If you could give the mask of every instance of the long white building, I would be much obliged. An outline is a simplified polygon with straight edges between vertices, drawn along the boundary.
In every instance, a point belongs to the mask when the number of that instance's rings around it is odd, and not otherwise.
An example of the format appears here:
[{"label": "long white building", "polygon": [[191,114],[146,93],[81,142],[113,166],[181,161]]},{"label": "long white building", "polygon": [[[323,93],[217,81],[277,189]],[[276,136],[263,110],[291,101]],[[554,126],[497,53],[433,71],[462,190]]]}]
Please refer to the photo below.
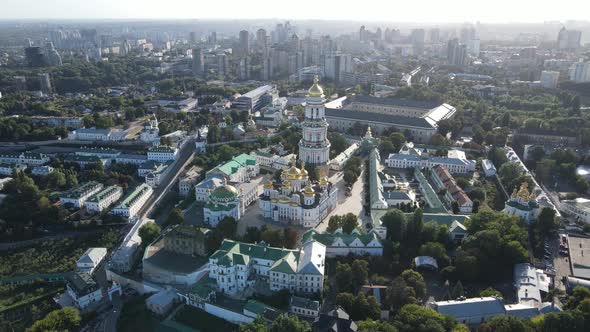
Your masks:
[{"label": "long white building", "polygon": [[93,181],[91,181],[80,185],[64,193],[60,197],[60,201],[62,205],[67,204],[72,204],[77,208],[83,207],[87,200],[103,188],[103,184]]},{"label": "long white building", "polygon": [[123,194],[123,190],[120,186],[112,185],[102,190],[91,197],[86,201],[86,208],[88,212],[100,213],[106,209],[117,201],[121,198]]},{"label": "long white building", "polygon": [[82,128],[71,131],[68,135],[68,140],[91,141],[121,141],[125,140],[128,133],[124,131],[119,130],[110,128],[110,129],[83,128]]},{"label": "long white building", "polygon": [[427,153],[421,152],[420,149],[410,148],[408,148],[406,144],[399,153],[393,153],[389,155],[385,162],[388,167],[393,168],[400,168],[404,169],[409,168],[430,168],[438,165],[443,166],[452,174],[464,174],[475,171],[476,161],[467,159],[464,152],[459,150],[449,150],[447,156],[448,157],[431,156]]},{"label": "long white building", "polygon": [[305,243],[309,241],[317,241],[326,246],[326,257],[348,256],[349,254],[358,255],[383,256],[383,245],[378,235],[373,232],[366,234],[361,234],[358,230],[354,229],[351,234],[344,234],[340,228],[333,233],[319,233],[314,230],[311,230],[302,235],[302,242]]},{"label": "long white building", "polygon": [[157,161],[163,163],[177,159],[178,149],[170,146],[158,146],[156,147],[152,147],[148,150],[147,155],[147,159]]},{"label": "long white building", "polygon": [[215,280],[217,290],[231,296],[235,296],[253,287],[256,279],[268,284],[271,291],[286,289],[293,292],[313,294],[322,292],[325,275],[325,269],[326,247],[318,242],[314,241],[307,242],[300,249],[285,249],[270,247],[265,245],[244,243],[225,239],[221,246],[209,259],[210,272],[209,277]]},{"label": "long white building", "polygon": [[29,166],[39,166],[49,162],[50,158],[45,154],[29,152],[0,152],[0,163],[17,164],[25,164]]},{"label": "long white building", "polygon": [[111,213],[115,215],[127,218],[131,218],[135,216],[143,206],[153,193],[153,189],[148,185],[144,183],[135,188],[131,193],[126,196],[122,202],[113,209]]}]

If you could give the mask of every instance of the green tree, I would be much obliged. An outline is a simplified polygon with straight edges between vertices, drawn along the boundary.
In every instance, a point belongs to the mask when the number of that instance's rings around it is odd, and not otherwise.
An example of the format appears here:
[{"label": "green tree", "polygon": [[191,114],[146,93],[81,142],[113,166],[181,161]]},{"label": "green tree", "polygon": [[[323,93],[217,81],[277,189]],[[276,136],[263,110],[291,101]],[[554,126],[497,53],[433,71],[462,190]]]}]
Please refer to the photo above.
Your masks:
[{"label": "green tree", "polygon": [[501,292],[491,287],[488,287],[480,292],[479,295],[479,296],[484,297],[493,297],[491,296],[497,297],[501,297],[503,296]]},{"label": "green tree", "polygon": [[149,222],[145,224],[139,229],[139,235],[142,240],[142,244],[146,246],[153,242],[161,233],[161,229],[160,226],[155,223],[151,222]]},{"label": "green tree", "polygon": [[374,296],[367,296],[363,293],[359,293],[356,296],[350,293],[339,293],[336,298],[336,304],[342,307],[350,316],[352,320],[364,320],[368,318],[373,319],[379,319],[381,310],[380,309],[380,305]]},{"label": "green tree", "polygon": [[352,285],[353,277],[351,268],[349,264],[337,262],[336,269],[335,282],[338,292],[346,292],[352,290]]},{"label": "green tree", "polygon": [[343,175],[343,179],[346,185],[348,186],[352,186],[357,180],[358,179],[358,175],[354,172],[351,170],[345,170]]},{"label": "green tree", "polygon": [[497,316],[491,319],[491,320],[480,325],[477,329],[478,332],[534,332],[533,328],[529,326],[528,322],[521,318],[507,315]]},{"label": "green tree", "polygon": [[435,258],[437,262],[441,268],[447,266],[450,261],[447,252],[446,248],[440,243],[436,242],[428,242],[424,244],[419,248],[419,254],[422,256],[429,256]]},{"label": "green tree", "polygon": [[277,318],[273,322],[269,330],[271,332],[309,332],[311,329],[309,323],[299,320],[297,316],[293,315],[282,314]]},{"label": "green tree", "polygon": [[396,315],[394,320],[397,327],[400,332],[441,332],[450,331],[456,324],[455,320],[449,316],[445,316],[429,308],[416,304],[407,304],[402,307]]},{"label": "green tree", "polygon": [[332,233],[341,227],[341,216],[335,215],[333,216],[331,216],[328,223],[327,232]]},{"label": "green tree", "polygon": [[64,307],[63,309],[55,310],[46,315],[43,319],[39,320],[32,325],[27,331],[28,332],[64,331],[76,331],[79,329],[81,322],[81,317],[79,311],[72,307]]},{"label": "green tree", "polygon": [[395,278],[387,288],[387,300],[392,309],[395,311],[407,304],[421,304],[426,294],[426,285],[422,276],[418,272],[411,270],[404,270],[401,275]]},{"label": "green tree", "polygon": [[236,221],[233,217],[227,216],[220,220],[220,221],[217,226],[216,229],[221,234],[223,238],[232,239],[234,239],[236,234],[237,228],[237,223]]},{"label": "green tree", "polygon": [[268,332],[269,328],[267,323],[265,319],[261,316],[257,316],[257,317],[253,322],[246,324],[239,325],[241,326],[240,327],[239,331],[242,332]]},{"label": "green tree", "polygon": [[345,234],[351,234],[354,229],[358,226],[358,221],[357,216],[351,213],[348,213],[342,217],[342,220],[341,225],[342,229]]},{"label": "green tree", "polygon": [[369,264],[367,261],[360,259],[356,259],[351,263],[352,282],[355,290],[358,291],[362,285],[363,285],[367,282],[369,274]]},{"label": "green tree", "polygon": [[388,322],[381,321],[369,319],[358,322],[358,327],[357,332],[398,332],[397,328],[393,325]]},{"label": "green tree", "polygon": [[383,216],[382,221],[387,230],[387,237],[397,242],[401,242],[405,238],[406,230],[406,218],[404,214],[401,210],[397,209],[390,210]]},{"label": "green tree", "polygon": [[166,225],[176,225],[183,224],[185,221],[183,214],[181,210],[177,208],[173,208],[170,213],[167,219],[166,220]]}]

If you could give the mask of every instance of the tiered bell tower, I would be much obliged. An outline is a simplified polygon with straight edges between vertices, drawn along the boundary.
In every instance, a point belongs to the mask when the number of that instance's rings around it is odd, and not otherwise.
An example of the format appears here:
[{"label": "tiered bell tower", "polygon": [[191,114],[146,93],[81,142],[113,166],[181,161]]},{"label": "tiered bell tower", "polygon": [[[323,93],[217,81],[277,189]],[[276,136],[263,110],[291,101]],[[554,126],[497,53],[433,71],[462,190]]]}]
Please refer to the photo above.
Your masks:
[{"label": "tiered bell tower", "polygon": [[319,79],[317,74],[314,79],[314,83],[308,91],[305,103],[305,118],[302,124],[302,132],[303,136],[299,143],[299,160],[307,164],[317,166],[327,166],[329,161],[330,143],[327,137],[328,124],[325,118],[325,109],[324,105],[325,101],[323,90],[319,84]]}]

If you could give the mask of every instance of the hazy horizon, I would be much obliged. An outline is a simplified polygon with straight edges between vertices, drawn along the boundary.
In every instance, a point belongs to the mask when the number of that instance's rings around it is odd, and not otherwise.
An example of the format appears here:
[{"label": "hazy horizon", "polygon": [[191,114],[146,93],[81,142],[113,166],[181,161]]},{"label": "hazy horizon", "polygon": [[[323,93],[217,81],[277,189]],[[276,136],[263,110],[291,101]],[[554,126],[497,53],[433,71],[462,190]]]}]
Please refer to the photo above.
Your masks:
[{"label": "hazy horizon", "polygon": [[170,0],[163,2],[152,0],[107,0],[82,2],[75,0],[55,0],[51,2],[36,0],[4,0],[0,20],[8,21],[37,20],[177,20],[268,20],[278,19],[340,21],[420,23],[426,24],[481,23],[493,24],[536,23],[579,21],[588,22],[589,18],[587,14],[590,9],[590,3],[582,3],[578,0],[561,0],[559,6],[551,6],[545,1],[523,0],[519,1],[501,0],[481,4],[466,0],[457,0],[450,2],[444,2],[429,0],[418,0],[400,3],[383,0],[366,0],[353,6],[344,2],[302,0],[289,4],[268,0],[257,0],[250,2],[227,0],[222,5],[212,2],[203,3],[189,0]]}]

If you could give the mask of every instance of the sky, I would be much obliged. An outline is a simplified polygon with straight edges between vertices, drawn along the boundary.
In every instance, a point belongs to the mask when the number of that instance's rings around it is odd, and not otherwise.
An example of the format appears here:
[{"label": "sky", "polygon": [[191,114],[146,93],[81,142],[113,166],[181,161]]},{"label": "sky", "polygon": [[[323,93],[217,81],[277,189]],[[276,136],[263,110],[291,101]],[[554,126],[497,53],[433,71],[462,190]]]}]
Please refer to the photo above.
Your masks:
[{"label": "sky", "polygon": [[578,20],[590,20],[590,1],[585,0],[403,0],[267,0],[91,0],[0,0],[0,19],[176,19],[259,19],[266,18],[295,19],[316,19],[335,20],[437,23],[446,22],[453,23],[472,22],[493,23],[534,22]]}]

